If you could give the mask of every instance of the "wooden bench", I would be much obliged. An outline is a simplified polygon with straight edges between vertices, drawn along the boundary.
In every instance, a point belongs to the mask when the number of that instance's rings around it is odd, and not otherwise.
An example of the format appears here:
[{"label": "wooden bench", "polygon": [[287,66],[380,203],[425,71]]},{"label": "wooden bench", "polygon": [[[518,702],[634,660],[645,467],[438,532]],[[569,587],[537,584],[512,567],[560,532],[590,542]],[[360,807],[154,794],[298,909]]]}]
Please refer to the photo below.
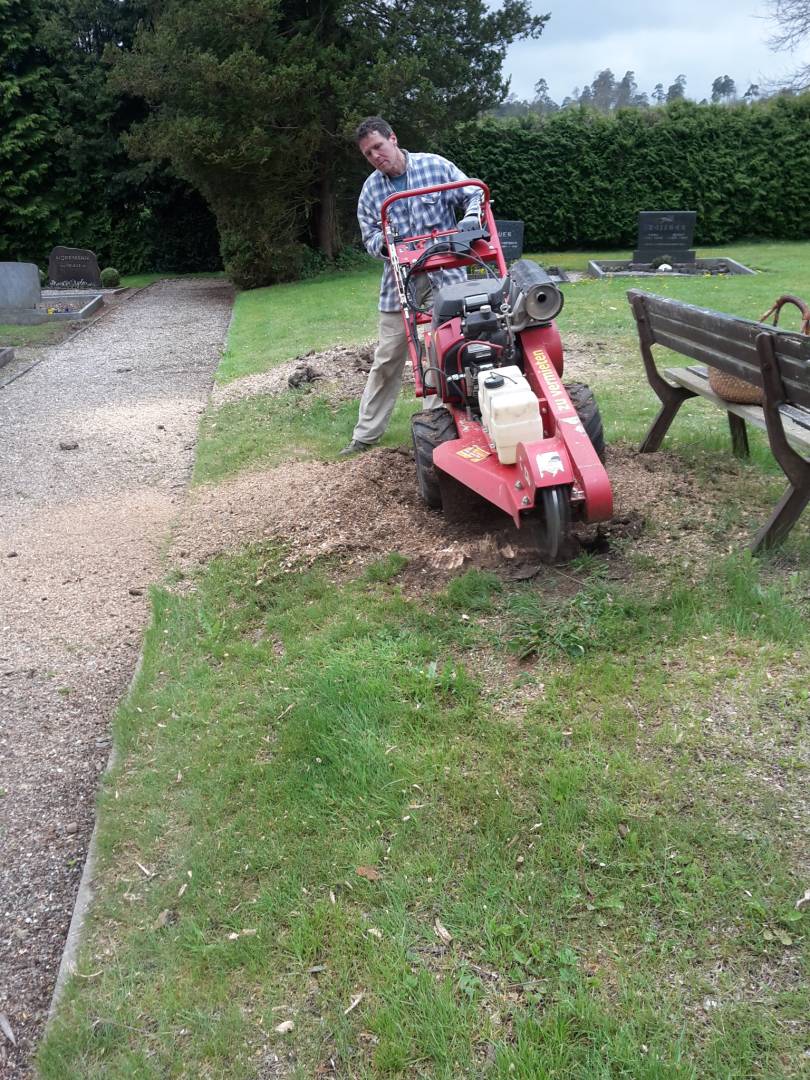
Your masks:
[{"label": "wooden bench", "polygon": [[[768,521],[755,534],[749,546],[753,552],[779,545],[799,518],[810,497],[810,463],[804,455],[810,450],[810,336],[780,329],[767,324],[709,310],[636,290],[627,293],[636,321],[647,379],[663,405],[640,446],[641,453],[657,451],[682,403],[695,396],[703,397],[727,412],[734,453],[743,458],[749,455],[746,423],[766,430],[772,453],[788,478],[788,487]],[[763,388],[764,406],[735,404],[719,398],[709,386],[706,364]],[[698,362],[693,366],[658,369],[651,348],[657,344]]]}]

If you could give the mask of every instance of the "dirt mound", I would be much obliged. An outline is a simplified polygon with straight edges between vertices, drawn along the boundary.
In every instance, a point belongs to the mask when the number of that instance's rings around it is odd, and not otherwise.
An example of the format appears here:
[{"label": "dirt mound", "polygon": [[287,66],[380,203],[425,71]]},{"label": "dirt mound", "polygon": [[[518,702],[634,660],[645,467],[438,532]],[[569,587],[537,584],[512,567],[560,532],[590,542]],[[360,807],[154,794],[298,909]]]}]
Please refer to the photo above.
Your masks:
[{"label": "dirt mound", "polygon": [[449,572],[471,565],[483,566],[518,558],[519,545],[512,521],[494,509],[471,523],[453,524],[423,505],[416,490],[413,459],[410,451],[379,448],[342,462],[291,462],[267,471],[248,473],[222,485],[201,487],[192,493],[174,539],[171,558],[182,567],[202,564],[215,555],[269,538],[287,542],[290,547],[289,566],[310,564],[321,555],[337,555],[348,572],[394,550],[426,568]]},{"label": "dirt mound", "polygon": [[[181,569],[192,569],[220,553],[237,551],[249,544],[271,539],[289,544],[288,566],[307,565],[322,555],[339,555],[345,573],[354,573],[368,562],[395,550],[410,560],[409,575],[445,577],[472,566],[494,569],[507,578],[528,578],[541,570],[527,530],[517,530],[508,516],[490,507],[473,506],[469,515],[446,515],[426,508],[416,490],[413,456],[409,450],[381,448],[340,462],[290,462],[269,470],[247,473],[219,485],[201,487],[191,492],[174,537],[170,559]],[[609,523],[578,527],[578,537],[585,549],[603,553],[620,549],[645,552],[661,561],[697,562],[712,552],[712,504],[697,481],[683,474],[681,464],[664,454],[641,456],[631,449],[609,449],[607,466],[614,492],[614,517]],[[700,520],[700,529],[689,523]],[[644,526],[655,518],[652,529]]]},{"label": "dirt mound", "polygon": [[332,401],[339,401],[359,398],[363,391],[377,342],[373,341],[350,347],[337,346],[324,352],[312,351],[262,373],[246,376],[212,390],[211,403],[215,409],[227,403],[263,395],[275,395],[288,391],[291,387],[303,390],[317,388],[318,393]]}]

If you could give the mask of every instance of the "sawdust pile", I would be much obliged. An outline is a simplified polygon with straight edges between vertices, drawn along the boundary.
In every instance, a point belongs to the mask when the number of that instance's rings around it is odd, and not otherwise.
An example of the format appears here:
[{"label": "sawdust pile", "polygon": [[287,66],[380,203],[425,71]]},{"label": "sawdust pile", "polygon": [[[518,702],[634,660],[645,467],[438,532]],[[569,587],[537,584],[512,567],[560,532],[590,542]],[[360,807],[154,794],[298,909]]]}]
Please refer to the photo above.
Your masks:
[{"label": "sawdust pile", "polygon": [[[537,562],[527,530],[516,530],[510,518],[493,508],[477,506],[468,518],[449,518],[424,506],[417,491],[413,458],[410,450],[379,448],[349,459],[332,462],[290,462],[271,469],[251,472],[215,486],[204,486],[192,491],[174,536],[171,559],[179,568],[189,570],[218,555],[271,539],[289,545],[288,565],[307,565],[323,555],[338,556],[347,574],[394,550],[410,559],[412,573],[433,573],[440,577],[472,567],[496,569],[506,577],[528,577]],[[683,475],[676,460],[663,453],[641,456],[631,449],[609,449],[607,465],[614,492],[614,519],[600,526],[578,526],[578,534],[585,547],[604,553],[646,551],[659,560],[697,563],[715,550],[705,524],[714,513],[711,502],[695,480]],[[657,518],[654,537],[644,527],[652,515]]]},{"label": "sawdust pile", "polygon": [[259,395],[278,395],[291,389],[316,390],[318,394],[334,402],[360,398],[373,360],[376,340],[351,347],[337,346],[323,352],[310,352],[264,372],[244,377],[212,390],[211,405],[216,408],[228,403]]}]

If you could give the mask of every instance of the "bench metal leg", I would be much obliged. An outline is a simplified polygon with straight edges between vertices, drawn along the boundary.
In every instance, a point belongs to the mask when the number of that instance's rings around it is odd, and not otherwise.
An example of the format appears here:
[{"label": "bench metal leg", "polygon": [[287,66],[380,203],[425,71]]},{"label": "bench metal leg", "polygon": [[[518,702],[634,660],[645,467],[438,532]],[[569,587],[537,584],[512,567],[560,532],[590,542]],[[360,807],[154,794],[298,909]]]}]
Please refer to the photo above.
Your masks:
[{"label": "bench metal leg", "polygon": [[810,498],[810,488],[796,490],[792,485],[788,487],[767,523],[756,533],[750,544],[750,550],[754,553],[776,547],[783,541],[800,517]]},{"label": "bench metal leg", "polygon": [[745,420],[741,417],[731,412],[727,413],[731,436],[733,453],[739,458],[745,459],[750,457],[750,453]]},{"label": "bench metal leg", "polygon": [[653,452],[658,450],[674,418],[684,401],[696,396],[693,392],[680,387],[674,387],[661,380],[655,389],[662,401],[662,407],[639,447],[639,453],[646,453]]}]

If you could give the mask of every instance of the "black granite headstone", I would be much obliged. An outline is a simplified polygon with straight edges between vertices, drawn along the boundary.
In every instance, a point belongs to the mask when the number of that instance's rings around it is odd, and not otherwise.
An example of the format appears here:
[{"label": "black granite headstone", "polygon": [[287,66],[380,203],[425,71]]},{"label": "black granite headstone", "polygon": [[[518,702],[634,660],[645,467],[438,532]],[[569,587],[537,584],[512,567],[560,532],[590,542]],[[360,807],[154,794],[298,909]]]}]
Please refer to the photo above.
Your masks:
[{"label": "black granite headstone", "polygon": [[524,228],[524,221],[495,220],[505,260],[508,264],[520,258],[523,252]]},{"label": "black granite headstone", "polygon": [[639,213],[637,249],[633,253],[633,263],[650,264],[653,260],[667,255],[674,263],[695,263],[695,251],[690,249],[693,242],[696,211],[647,211]]},{"label": "black granite headstone", "polygon": [[81,249],[57,246],[52,251],[49,257],[48,276],[51,283],[57,285],[69,282],[81,282],[101,288],[101,281],[97,258],[94,252],[87,249]]}]

